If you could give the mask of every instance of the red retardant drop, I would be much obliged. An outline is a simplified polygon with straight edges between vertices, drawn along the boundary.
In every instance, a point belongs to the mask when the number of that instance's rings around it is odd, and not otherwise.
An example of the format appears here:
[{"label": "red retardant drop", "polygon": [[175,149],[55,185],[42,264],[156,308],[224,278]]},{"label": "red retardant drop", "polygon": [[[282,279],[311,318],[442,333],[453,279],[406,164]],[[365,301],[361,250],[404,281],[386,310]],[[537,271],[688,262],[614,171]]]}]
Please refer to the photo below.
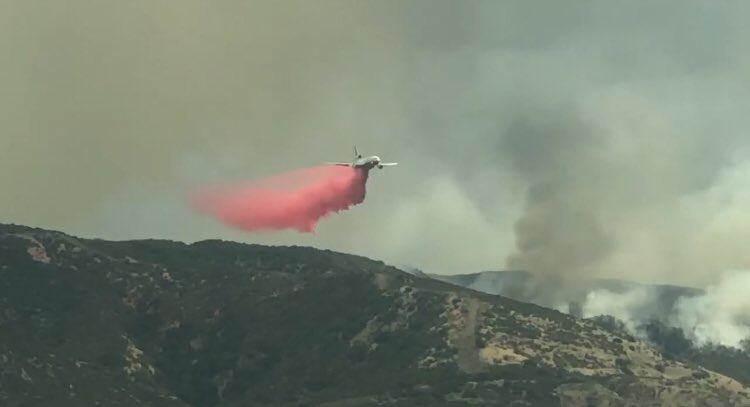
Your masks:
[{"label": "red retardant drop", "polygon": [[193,197],[193,205],[196,210],[213,216],[227,225],[249,231],[295,229],[301,232],[313,233],[320,219],[334,212],[345,210],[364,201],[368,171],[344,166],[322,166],[289,172],[245,184],[201,188]]}]

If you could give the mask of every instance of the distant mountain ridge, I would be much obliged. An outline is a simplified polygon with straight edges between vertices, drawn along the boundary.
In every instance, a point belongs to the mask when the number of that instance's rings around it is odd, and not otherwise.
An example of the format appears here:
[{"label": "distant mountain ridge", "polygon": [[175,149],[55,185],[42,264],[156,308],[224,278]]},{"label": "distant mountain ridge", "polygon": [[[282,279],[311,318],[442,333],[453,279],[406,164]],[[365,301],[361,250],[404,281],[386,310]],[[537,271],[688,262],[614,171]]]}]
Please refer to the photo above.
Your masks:
[{"label": "distant mountain ridge", "polygon": [[[662,302],[652,315],[644,315],[644,319],[650,318],[661,319],[666,318],[678,298],[696,296],[704,294],[704,290],[690,287],[662,284],[646,284],[623,280],[590,278],[586,279],[577,279],[573,277],[567,277],[569,285],[575,285],[580,295],[570,301],[571,311],[581,317],[580,311],[574,308],[586,301],[585,294],[595,291],[604,290],[621,294],[638,288],[651,290]],[[543,304],[536,298],[529,295],[529,287],[533,284],[534,274],[526,271],[484,271],[476,273],[449,275],[427,274],[432,278],[491,294],[495,294],[525,302],[531,302],[546,306],[551,306],[551,304]]]},{"label": "distant mountain ridge", "polygon": [[160,240],[112,241],[79,238],[55,231],[0,224],[0,405],[7,406],[249,406],[485,406],[508,405],[555,406],[707,406],[750,405],[749,391],[738,381],[669,356],[618,330],[535,305],[484,293],[404,271],[364,257],[303,247],[271,247],[213,240],[189,244]]},{"label": "distant mountain ridge", "polygon": [[[512,287],[518,284],[525,284],[532,280],[533,272],[518,270],[490,270],[472,273],[444,275],[438,274],[424,273],[430,277],[463,286],[467,286],[477,287],[481,284],[483,277],[489,280],[495,279],[495,294],[502,292],[504,296],[510,296],[517,294],[510,289],[502,289],[502,287]],[[618,279],[598,278],[590,278],[577,280],[576,284],[583,284],[589,289],[605,289],[617,292],[622,292],[639,287],[655,287],[666,291],[673,290],[677,292],[681,295],[698,295],[703,294],[705,290],[691,287],[666,284],[648,284]],[[488,292],[494,287],[488,287],[486,292]]]}]

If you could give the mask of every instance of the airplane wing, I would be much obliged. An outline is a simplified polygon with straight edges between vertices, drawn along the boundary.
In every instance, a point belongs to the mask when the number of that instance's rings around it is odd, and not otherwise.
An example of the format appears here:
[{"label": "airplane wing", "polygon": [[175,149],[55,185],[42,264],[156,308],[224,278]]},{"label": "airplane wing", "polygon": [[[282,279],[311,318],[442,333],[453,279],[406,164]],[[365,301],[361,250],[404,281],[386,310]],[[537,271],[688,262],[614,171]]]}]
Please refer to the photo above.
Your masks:
[{"label": "airplane wing", "polygon": [[382,163],[378,164],[381,166],[395,166],[399,164],[395,162],[391,163]]},{"label": "airplane wing", "polygon": [[351,163],[332,162],[331,162],[327,162],[326,164],[328,165],[341,166],[351,166]]}]

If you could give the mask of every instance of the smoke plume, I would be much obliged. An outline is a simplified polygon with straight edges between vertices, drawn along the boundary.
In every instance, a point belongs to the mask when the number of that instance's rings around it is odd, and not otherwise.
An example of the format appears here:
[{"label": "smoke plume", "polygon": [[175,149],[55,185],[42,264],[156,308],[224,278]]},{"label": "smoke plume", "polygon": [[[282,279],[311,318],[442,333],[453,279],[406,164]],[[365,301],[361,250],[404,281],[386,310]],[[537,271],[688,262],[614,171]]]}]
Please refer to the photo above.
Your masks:
[{"label": "smoke plume", "polygon": [[[42,2],[0,1],[0,152],[0,219],[102,238],[125,239],[157,237],[188,241],[219,238],[255,243],[310,245],[415,266],[430,273],[449,274],[511,268],[558,276],[537,287],[537,298],[560,296],[575,288],[548,282],[600,277],[697,286],[713,284],[718,270],[750,268],[750,252],[744,246],[750,237],[750,114],[750,94],[747,90],[750,3],[694,1],[639,2],[543,1],[528,2],[423,0],[354,2],[345,0],[224,2],[135,0],[110,4],[82,0]],[[197,179],[227,179],[261,171],[282,172],[290,161],[304,167],[347,158],[352,146],[409,164],[368,182],[367,216],[346,212],[330,217],[314,236],[298,233],[249,234],[194,215],[182,199],[184,188]]]},{"label": "smoke plume", "polygon": [[225,224],[248,231],[293,229],[309,233],[314,232],[320,219],[332,213],[345,210],[364,201],[368,171],[340,166],[323,166],[292,171],[246,184],[201,187],[194,195],[192,201],[194,208],[199,211],[214,216]]},{"label": "smoke plume", "polygon": [[652,320],[656,320],[669,326],[681,329],[687,338],[697,346],[716,344],[730,347],[741,348],[743,341],[750,339],[750,298],[747,294],[750,289],[750,270],[732,270],[720,274],[718,282],[710,285],[703,290],[691,290],[687,288],[671,287],[676,291],[672,293],[667,292],[664,287],[637,285],[625,290],[617,290],[602,288],[589,290],[581,304],[581,316],[588,318],[607,315],[617,318],[634,334],[646,339],[649,334],[641,329]]},{"label": "smoke plume", "polygon": [[750,271],[744,270],[734,270],[723,273],[718,283],[708,286],[704,295],[680,299],[676,305],[677,311],[671,321],[672,325],[680,327],[693,340],[699,345],[714,343],[739,348],[742,341],[750,338],[750,284]]},{"label": "smoke plume", "polygon": [[652,312],[659,307],[656,303],[659,299],[652,287],[645,286],[643,287],[636,287],[630,290],[623,292],[616,292],[605,289],[601,289],[590,291],[586,296],[581,308],[581,316],[585,318],[589,318],[608,315],[616,318],[624,323],[631,333],[638,334],[640,325],[657,316]]},{"label": "smoke plume", "polygon": [[593,127],[578,117],[570,108],[558,108],[552,110],[518,114],[510,120],[500,139],[500,148],[504,153],[512,171],[526,183],[525,200],[521,215],[514,224],[516,248],[506,259],[507,267],[514,270],[526,270],[534,272],[528,291],[529,297],[547,304],[564,301],[574,287],[567,287],[565,275],[591,275],[594,267],[613,250],[613,238],[607,230],[602,210],[606,208],[607,194],[602,192],[602,174],[612,174],[608,165],[605,141]]}]

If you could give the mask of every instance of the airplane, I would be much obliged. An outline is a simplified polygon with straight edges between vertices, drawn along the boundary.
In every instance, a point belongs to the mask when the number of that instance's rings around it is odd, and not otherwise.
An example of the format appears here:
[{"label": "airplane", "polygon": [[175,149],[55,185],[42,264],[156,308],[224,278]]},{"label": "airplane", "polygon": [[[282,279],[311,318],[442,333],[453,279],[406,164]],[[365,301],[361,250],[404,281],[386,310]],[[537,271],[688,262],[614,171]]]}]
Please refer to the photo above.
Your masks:
[{"label": "airplane", "polygon": [[393,162],[389,162],[385,163],[381,161],[380,157],[374,155],[368,157],[364,157],[360,154],[354,145],[354,152],[355,156],[354,160],[350,163],[342,163],[340,162],[326,163],[330,165],[342,166],[346,166],[354,168],[363,169],[369,170],[375,167],[381,169],[386,166],[395,166],[399,163]]}]

